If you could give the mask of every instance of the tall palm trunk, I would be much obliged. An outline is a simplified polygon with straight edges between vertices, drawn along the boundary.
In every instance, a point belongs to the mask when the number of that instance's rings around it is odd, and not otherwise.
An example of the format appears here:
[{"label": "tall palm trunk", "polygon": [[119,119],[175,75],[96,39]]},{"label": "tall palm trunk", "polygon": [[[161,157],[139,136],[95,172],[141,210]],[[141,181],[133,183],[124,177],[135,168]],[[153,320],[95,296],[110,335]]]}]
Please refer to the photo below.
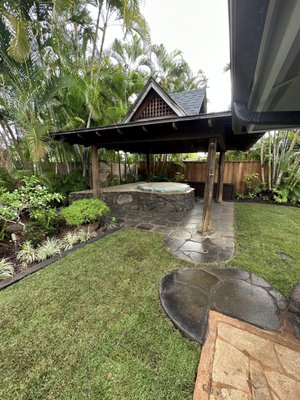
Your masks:
[{"label": "tall palm trunk", "polygon": [[19,143],[17,138],[15,136],[13,131],[10,126],[8,122],[4,117],[1,122],[0,120],[0,123],[4,131],[7,131],[18,155],[20,161],[23,169],[27,168],[26,167],[25,164],[25,160]]}]

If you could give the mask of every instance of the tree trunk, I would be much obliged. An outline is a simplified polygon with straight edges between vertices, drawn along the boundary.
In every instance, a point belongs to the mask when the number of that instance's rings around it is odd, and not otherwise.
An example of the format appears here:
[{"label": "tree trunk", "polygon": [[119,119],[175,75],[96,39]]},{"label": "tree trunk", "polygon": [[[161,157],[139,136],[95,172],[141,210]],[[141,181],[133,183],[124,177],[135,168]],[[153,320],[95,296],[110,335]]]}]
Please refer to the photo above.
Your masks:
[{"label": "tree trunk", "polygon": [[26,169],[25,162],[21,148],[17,138],[15,137],[14,133],[11,128],[7,120],[3,119],[2,118],[1,124],[2,128],[8,132],[16,151],[20,160],[23,169]]},{"label": "tree trunk", "polygon": [[269,151],[268,168],[269,172],[268,177],[268,189],[271,190],[272,190],[272,145],[271,134],[269,131]]},{"label": "tree trunk", "polygon": [[92,147],[92,182],[93,182],[92,186],[93,192],[93,196],[95,199],[99,199],[100,197],[100,180],[99,167],[98,150],[96,146],[94,144]]}]

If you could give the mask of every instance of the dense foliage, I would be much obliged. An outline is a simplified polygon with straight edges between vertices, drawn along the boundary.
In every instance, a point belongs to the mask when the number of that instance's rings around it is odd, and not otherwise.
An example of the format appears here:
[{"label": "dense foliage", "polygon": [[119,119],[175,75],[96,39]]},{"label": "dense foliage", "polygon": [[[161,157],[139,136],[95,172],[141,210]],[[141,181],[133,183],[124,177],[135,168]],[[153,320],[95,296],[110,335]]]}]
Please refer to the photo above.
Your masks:
[{"label": "dense foliage", "polygon": [[[20,3],[12,0],[0,3],[0,62],[0,146],[8,151],[6,163],[8,168],[32,168],[39,173],[52,165],[56,175],[60,174],[58,164],[64,164],[69,174],[74,168],[74,163],[81,163],[84,178],[88,172],[89,150],[79,146],[73,146],[49,140],[49,132],[120,122],[137,94],[152,74],[166,90],[179,91],[206,86],[206,78],[201,70],[197,75],[193,73],[179,50],[168,53],[163,45],[152,45],[147,24],[141,13],[141,0],[116,1],[110,0],[92,2],[84,0],[53,0],[45,2],[31,0]],[[107,43],[107,33],[112,25],[119,24],[124,34],[124,40],[117,39],[111,44]],[[103,159],[111,159],[112,154],[103,150],[101,155]]]},{"label": "dense foliage", "polygon": [[75,201],[69,206],[65,208],[61,211],[61,214],[65,219],[68,224],[78,226],[87,223],[91,223],[108,214],[110,210],[108,206],[103,201],[96,199],[83,199]]}]

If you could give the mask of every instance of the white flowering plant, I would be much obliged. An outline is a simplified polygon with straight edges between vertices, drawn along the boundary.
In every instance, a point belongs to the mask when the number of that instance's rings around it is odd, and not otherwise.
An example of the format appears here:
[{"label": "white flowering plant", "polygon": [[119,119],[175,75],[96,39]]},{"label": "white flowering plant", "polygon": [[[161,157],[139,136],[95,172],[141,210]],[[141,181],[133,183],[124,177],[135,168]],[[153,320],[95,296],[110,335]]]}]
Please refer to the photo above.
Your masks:
[{"label": "white flowering plant", "polygon": [[61,194],[49,192],[48,188],[40,183],[39,179],[35,176],[25,177],[22,180],[22,185],[17,189],[11,192],[10,192],[3,188],[0,188],[0,218],[6,223],[18,223],[22,224],[21,218],[26,213],[28,213],[31,219],[36,220],[41,213],[49,212],[49,214],[53,213],[53,202],[61,202],[64,198]]}]

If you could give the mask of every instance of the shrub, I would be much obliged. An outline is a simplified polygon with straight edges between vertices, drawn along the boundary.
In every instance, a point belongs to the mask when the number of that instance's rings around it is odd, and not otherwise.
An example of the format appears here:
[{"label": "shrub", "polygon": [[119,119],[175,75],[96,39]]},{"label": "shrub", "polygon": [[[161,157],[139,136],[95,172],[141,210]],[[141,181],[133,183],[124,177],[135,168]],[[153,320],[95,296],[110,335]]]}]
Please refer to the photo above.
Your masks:
[{"label": "shrub", "polygon": [[21,250],[18,252],[17,257],[18,260],[21,261],[23,267],[26,268],[29,264],[33,263],[36,259],[36,249],[35,249],[30,241],[25,241],[21,246]]},{"label": "shrub", "polygon": [[80,236],[78,232],[68,232],[63,238],[63,248],[65,251],[68,250],[72,249],[74,245],[80,242]]},{"label": "shrub", "polygon": [[61,214],[69,225],[73,225],[78,226],[87,223],[93,222],[97,220],[101,217],[107,215],[110,211],[108,206],[103,201],[96,199],[84,199],[75,201],[69,206],[65,208],[61,211]]},{"label": "shrub", "polygon": [[36,257],[37,261],[44,261],[44,260],[53,256],[60,253],[62,249],[63,245],[62,241],[54,238],[47,238],[47,240],[42,243],[36,250]]},{"label": "shrub", "polygon": [[53,208],[53,203],[63,201],[63,196],[58,193],[50,193],[47,188],[39,183],[39,179],[35,176],[30,177],[24,177],[22,180],[22,186],[12,192],[7,191],[5,188],[1,188],[0,193],[0,219],[9,223],[21,223],[21,218],[25,213],[29,214],[30,218],[37,220],[42,218],[42,215],[54,215]]},{"label": "shrub", "polygon": [[83,230],[78,231],[78,235],[80,243],[85,242],[97,236],[96,232],[92,232],[88,229],[87,231],[82,229]]},{"label": "shrub", "polygon": [[14,268],[13,263],[7,260],[6,258],[2,258],[0,261],[0,281],[11,277],[14,275]]}]

